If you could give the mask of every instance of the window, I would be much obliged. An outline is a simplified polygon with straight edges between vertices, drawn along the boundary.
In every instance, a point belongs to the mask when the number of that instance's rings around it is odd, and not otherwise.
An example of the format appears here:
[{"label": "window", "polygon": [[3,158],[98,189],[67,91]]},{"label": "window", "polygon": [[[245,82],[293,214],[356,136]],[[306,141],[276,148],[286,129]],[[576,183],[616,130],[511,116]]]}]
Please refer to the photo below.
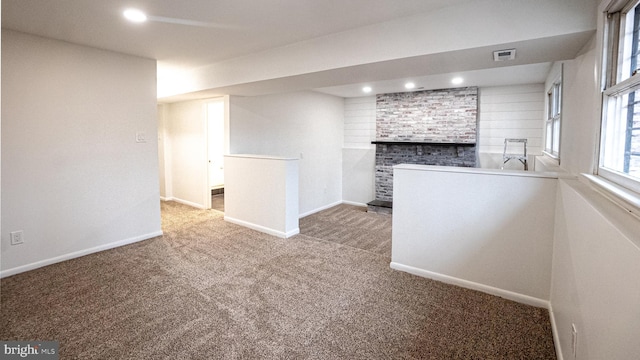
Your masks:
[{"label": "window", "polygon": [[545,152],[554,157],[559,158],[560,140],[561,105],[562,101],[562,83],[560,79],[559,81],[554,82],[547,94],[548,100],[547,102],[548,106],[547,119],[545,125]]},{"label": "window", "polygon": [[[607,20],[604,64],[603,117],[601,132],[601,140],[599,166],[598,174],[603,177],[630,189],[640,192],[640,67],[639,59],[640,41],[640,0],[635,0],[617,7],[609,9],[607,13]],[[620,2],[613,2],[614,6]]]}]

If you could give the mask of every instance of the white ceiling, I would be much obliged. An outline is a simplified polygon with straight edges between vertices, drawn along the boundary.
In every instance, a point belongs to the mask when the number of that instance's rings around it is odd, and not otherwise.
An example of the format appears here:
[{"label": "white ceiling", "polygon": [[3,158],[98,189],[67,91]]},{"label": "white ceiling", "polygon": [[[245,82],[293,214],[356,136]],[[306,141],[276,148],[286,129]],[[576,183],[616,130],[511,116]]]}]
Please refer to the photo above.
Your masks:
[{"label": "white ceiling", "polygon": [[[319,88],[315,90],[325,93],[343,97],[357,97],[366,95],[362,89],[365,85],[372,88],[371,94],[394,93],[400,90],[405,91],[404,86],[408,81],[415,84],[415,90],[424,90],[443,89],[453,87],[476,86],[488,87],[539,83],[544,82],[551,68],[551,62],[545,63],[529,64],[479,70],[461,71],[425,76],[410,76],[396,79],[379,81],[366,81],[354,84]],[[457,77],[464,79],[461,84],[452,84],[451,80]]]},{"label": "white ceiling", "polygon": [[[432,11],[438,8],[471,1],[464,0],[252,0],[216,1],[212,0],[2,0],[2,27],[71,42],[155,59],[174,66],[197,67],[289,44],[422,12]],[[150,17],[160,18],[145,24],[130,24],[122,17],[122,12],[131,6],[145,11]]]},{"label": "white ceiling", "polygon": [[[2,27],[70,42],[159,60],[159,68],[198,68],[350,30],[448,7],[460,6],[477,0],[237,0],[230,1],[192,0],[2,0]],[[226,91],[241,95],[251,95],[305,89],[313,89],[340,96],[362,96],[361,87],[365,84],[375,87],[374,93],[403,91],[403,81],[410,78],[424,88],[449,87],[449,75],[463,75],[467,81],[462,85],[488,86],[492,84],[501,85],[507,82],[543,82],[550,61],[568,56],[573,56],[589,38],[583,34],[561,40],[575,42],[566,46],[558,46],[558,38],[550,35],[549,45],[566,52],[549,57],[533,56],[526,58],[528,42],[519,43],[518,53],[522,60],[510,66],[490,64],[485,61],[491,57],[490,48],[481,53],[467,52],[463,61],[454,59],[450,65],[426,71],[419,61],[391,62],[377,65],[376,71],[351,71],[348,76],[337,76],[340,72],[309,74],[263,82],[242,84],[226,89],[199,92],[196,97],[208,96]],[[150,16],[151,21],[143,24],[128,23],[122,16],[123,10],[130,7],[141,9]],[[481,56],[482,65],[478,65],[474,56]],[[544,48],[538,41],[536,49]]]}]

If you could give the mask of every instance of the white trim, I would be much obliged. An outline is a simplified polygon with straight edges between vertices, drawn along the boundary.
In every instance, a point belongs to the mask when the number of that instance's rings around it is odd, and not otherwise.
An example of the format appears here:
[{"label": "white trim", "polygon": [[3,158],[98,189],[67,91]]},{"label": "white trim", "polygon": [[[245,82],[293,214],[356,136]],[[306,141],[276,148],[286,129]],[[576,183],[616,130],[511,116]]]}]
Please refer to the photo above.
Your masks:
[{"label": "white trim", "polygon": [[363,207],[367,207],[369,206],[365,203],[356,202],[344,200],[343,199],[342,204],[343,204],[355,206]]},{"label": "white trim", "polygon": [[600,176],[587,174],[581,174],[580,179],[585,179],[588,186],[589,186],[626,211],[638,218],[640,218],[640,194],[612,182]]},{"label": "white trim", "polygon": [[291,237],[300,233],[299,227],[289,231],[285,232],[273,229],[260,225],[241,220],[227,216],[224,216],[224,220],[241,226],[261,232],[274,236],[281,238],[287,238]]},{"label": "white trim", "polygon": [[163,201],[172,201],[175,199],[172,197],[164,197],[160,196],[160,200]]},{"label": "white trim", "polygon": [[90,248],[62,255],[28,264],[5,270],[0,272],[0,278],[2,278],[46,266],[91,254],[131,244],[164,235],[162,231],[157,231],[151,233],[138,236]]},{"label": "white trim", "polygon": [[299,214],[299,218],[302,218],[316,213],[330,208],[341,204],[344,202],[342,201],[338,201],[333,203],[332,203],[310,211],[306,212],[302,214]]},{"label": "white trim", "polygon": [[603,95],[607,97],[616,97],[638,90],[640,87],[640,73],[632,76],[611,86],[603,91]]},{"label": "white trim", "polygon": [[561,347],[560,338],[559,331],[558,333],[557,323],[555,319],[555,316],[551,302],[549,302],[548,310],[549,312],[550,319],[554,344],[557,360],[563,360],[563,355]]},{"label": "white trim", "polygon": [[[564,91],[563,76],[564,78],[564,63],[560,63],[560,73],[551,84],[549,89],[547,92],[547,97],[545,100],[547,113],[545,117],[543,143],[542,148],[542,152],[550,157],[556,159],[560,163],[560,156],[562,133],[562,123],[564,103],[563,99]],[[549,97],[554,98],[555,90],[556,86],[559,86],[559,91],[557,99],[560,105],[556,114],[551,114],[552,118],[549,118],[550,112],[552,112],[552,104],[549,100]],[[559,124],[558,129],[557,144],[555,143],[555,126],[556,121]],[[547,142],[549,135],[551,138],[551,148],[546,150]],[[547,133],[547,126],[549,122],[551,125],[551,133]],[[554,154],[554,147],[557,146],[558,151]]]},{"label": "white trim", "polygon": [[543,172],[541,171],[553,172],[557,173],[559,177],[565,177],[566,171],[559,167],[559,159],[554,158],[543,152],[543,155],[536,155],[534,161],[534,171],[538,171]]},{"label": "white trim", "polygon": [[557,179],[560,175],[555,172],[537,172],[533,171],[511,170],[493,169],[475,168],[444,166],[425,165],[405,164],[393,165],[393,169],[411,170],[420,171],[448,172],[461,173],[469,173],[486,175],[501,176],[533,177],[540,178],[546,178]]},{"label": "white trim", "polygon": [[204,210],[208,210],[208,208],[201,204],[196,203],[189,201],[173,197],[172,196],[171,201],[173,201],[186,205],[196,208]]},{"label": "white trim", "polygon": [[203,207],[205,209],[211,209],[211,198],[210,179],[209,148],[210,144],[209,133],[209,114],[208,110],[209,108],[208,104],[216,100],[204,100],[201,104],[201,109],[202,127],[204,130],[202,135],[204,144],[203,148],[204,154],[204,161],[203,166],[205,170],[203,173],[203,178],[204,186],[202,195],[204,200]]},{"label": "white trim", "polygon": [[462,279],[410,266],[394,262],[390,262],[390,268],[410,273],[419,276],[435,280],[469,289],[480,291],[488,294],[497,296],[520,303],[537,307],[548,309],[550,308],[550,303],[549,301],[518,293]]},{"label": "white trim", "polygon": [[612,183],[616,184],[620,186],[636,193],[640,193],[640,182],[637,177],[632,177],[624,173],[623,173],[603,167],[599,167],[597,175],[603,179],[607,180]]},{"label": "white trim", "polygon": [[551,161],[554,161],[556,164],[556,166],[559,166],[560,159],[558,155],[555,155],[546,151],[547,150],[542,150],[542,155],[537,155],[540,156],[544,156]]},{"label": "white trim", "polygon": [[[347,146],[343,146],[342,150],[373,150],[375,149],[375,145],[373,144],[369,145],[359,145]],[[376,140],[372,140],[370,141],[374,141]]]},{"label": "white trim", "polygon": [[296,158],[285,157],[273,156],[264,155],[250,154],[226,154],[223,156],[227,157],[242,158],[249,158],[267,160],[289,161],[296,161],[300,159]]}]

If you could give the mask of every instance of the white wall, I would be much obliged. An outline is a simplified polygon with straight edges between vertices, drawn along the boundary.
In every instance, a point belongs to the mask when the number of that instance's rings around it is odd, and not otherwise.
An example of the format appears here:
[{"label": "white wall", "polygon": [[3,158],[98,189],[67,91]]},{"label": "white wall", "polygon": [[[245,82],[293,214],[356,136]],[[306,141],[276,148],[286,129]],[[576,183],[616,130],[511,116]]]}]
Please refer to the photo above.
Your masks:
[{"label": "white wall", "polygon": [[290,159],[275,157],[251,155],[225,155],[225,173],[227,181],[225,188],[225,220],[279,237],[286,238],[299,233],[299,183],[299,174],[298,159]]},{"label": "white wall", "polygon": [[[2,34],[2,173],[2,275],[5,276],[65,259],[151,237],[161,234],[159,199],[155,61],[28,35],[3,29]],[[9,232],[24,230],[24,245],[10,246]],[[136,143],[136,132],[146,133],[146,143]]]},{"label": "white wall", "polygon": [[640,353],[640,343],[637,338],[640,333],[640,281],[640,221],[576,180],[561,180],[557,202],[551,302],[563,358],[573,360],[571,325],[575,324],[578,334],[577,359],[636,359]]},{"label": "white wall", "polygon": [[375,199],[375,146],[370,143],[376,139],[376,96],[371,96],[364,97],[350,98],[345,99],[344,132],[344,145],[342,158],[343,164],[342,186],[343,190],[342,198],[346,202],[359,205],[363,205]]},{"label": "white wall", "polygon": [[[637,335],[640,331],[640,327],[635,319],[639,318],[640,290],[640,220],[618,207],[588,186],[576,181],[562,180],[560,184],[556,212],[551,298],[558,345],[561,350],[560,356],[566,359],[573,359],[571,325],[575,323],[578,333],[577,359],[624,359],[635,358],[640,351]],[[565,62],[563,83],[564,89],[560,160],[560,167],[572,175],[593,172],[600,114],[600,98],[598,88],[598,56],[595,41],[592,41],[575,60]]]},{"label": "white wall", "polygon": [[343,148],[342,155],[342,198],[344,202],[354,205],[365,206],[369,202],[375,199],[375,148],[370,149],[350,148]]},{"label": "white wall", "polygon": [[550,287],[554,221],[554,203],[556,196],[556,175],[531,172],[521,172],[418,165],[399,165],[394,168],[394,194],[392,252],[392,267],[417,274],[484,291],[533,305],[544,306],[548,303]]},{"label": "white wall", "polygon": [[265,96],[249,97],[230,96],[230,154],[251,154],[275,156],[290,158],[299,158],[299,188],[300,214],[304,215],[342,201],[342,157],[344,102],[342,98],[313,92],[297,92]]},{"label": "white wall", "polygon": [[[542,145],[545,92],[543,83],[523,85],[480,88],[478,135],[480,167],[487,168],[500,168],[502,164],[502,158],[505,138],[527,138],[527,155],[540,155],[542,151]],[[511,160],[505,165],[505,169],[523,169],[523,165],[519,161]],[[532,161],[528,161],[532,168]]]},{"label": "white wall", "polygon": [[369,96],[365,97],[348,98],[344,99],[344,147],[349,148],[370,149],[375,147],[370,142],[376,140],[376,96]]},{"label": "white wall", "polygon": [[168,174],[168,169],[167,164],[171,163],[171,151],[170,142],[167,133],[166,123],[167,119],[167,106],[162,104],[157,105],[158,121],[158,151],[159,173],[160,195],[161,199],[164,200],[171,196],[170,192],[172,191],[171,174]]},{"label": "white wall", "polygon": [[[2,145],[1,147],[2,142],[1,138],[2,128],[2,117],[0,114],[0,190],[1,188],[2,180],[1,172],[2,174],[1,168],[2,170],[2,155],[1,157],[2,151]],[[2,219],[2,207],[1,205],[2,201],[1,190],[0,193],[0,219]],[[2,229],[2,223],[0,220],[0,237],[1,239]],[[1,77],[1,70],[0,73],[0,98],[1,96],[1,82],[2,84]],[[0,272],[2,268],[2,264],[1,255],[0,257]],[[0,8],[0,25],[1,23],[1,17],[2,19],[1,12],[1,5]],[[2,43],[1,38],[2,38],[1,31],[0,33],[0,44]],[[0,46],[0,58],[2,52]],[[0,104],[0,113],[1,111],[2,106]],[[0,62],[0,68],[1,66],[1,60]]]},{"label": "white wall", "polygon": [[208,208],[210,201],[210,191],[208,192],[207,134],[206,111],[206,99],[161,105],[165,109],[163,122],[165,137],[165,174],[166,199],[181,202],[199,208]]},{"label": "white wall", "polygon": [[564,62],[563,83],[563,96],[561,132],[560,164],[563,169],[573,174],[584,173],[593,173],[596,161],[596,150],[599,142],[598,137],[600,122],[600,106],[601,100],[597,78],[597,60],[600,55],[596,49],[595,35],[591,42],[585,46],[581,54],[576,59]]},{"label": "white wall", "polygon": [[189,101],[158,105],[158,130],[160,154],[160,180],[161,196],[163,200],[176,201],[195,207],[204,209],[210,207],[211,196],[208,177],[208,140],[207,103],[214,101],[223,101],[225,109],[224,150],[228,153],[229,137],[228,95],[220,98]]},{"label": "white wall", "polygon": [[[501,167],[504,142],[505,137],[528,138],[529,169],[534,168],[534,155],[541,155],[542,147],[545,91],[542,83],[521,85],[479,88],[478,148],[480,167],[497,169]],[[343,160],[343,201],[357,204],[365,204],[375,198],[375,147],[369,143],[375,139],[376,114],[375,112],[376,100],[375,96],[362,97],[345,99],[345,122]],[[512,160],[504,167],[508,169],[524,169],[520,162]]]}]

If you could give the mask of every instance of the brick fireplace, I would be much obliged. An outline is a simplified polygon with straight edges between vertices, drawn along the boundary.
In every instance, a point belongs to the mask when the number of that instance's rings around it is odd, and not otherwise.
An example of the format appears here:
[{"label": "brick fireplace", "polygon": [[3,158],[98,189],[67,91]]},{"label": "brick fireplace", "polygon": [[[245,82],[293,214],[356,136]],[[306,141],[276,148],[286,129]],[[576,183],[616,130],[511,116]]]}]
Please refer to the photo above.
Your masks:
[{"label": "brick fireplace", "polygon": [[371,211],[390,212],[393,195],[393,166],[400,164],[415,164],[470,167],[476,167],[476,132],[478,108],[478,87],[465,87],[452,89],[432,90],[376,95],[376,141],[375,172],[375,188],[376,198],[369,206]]}]

